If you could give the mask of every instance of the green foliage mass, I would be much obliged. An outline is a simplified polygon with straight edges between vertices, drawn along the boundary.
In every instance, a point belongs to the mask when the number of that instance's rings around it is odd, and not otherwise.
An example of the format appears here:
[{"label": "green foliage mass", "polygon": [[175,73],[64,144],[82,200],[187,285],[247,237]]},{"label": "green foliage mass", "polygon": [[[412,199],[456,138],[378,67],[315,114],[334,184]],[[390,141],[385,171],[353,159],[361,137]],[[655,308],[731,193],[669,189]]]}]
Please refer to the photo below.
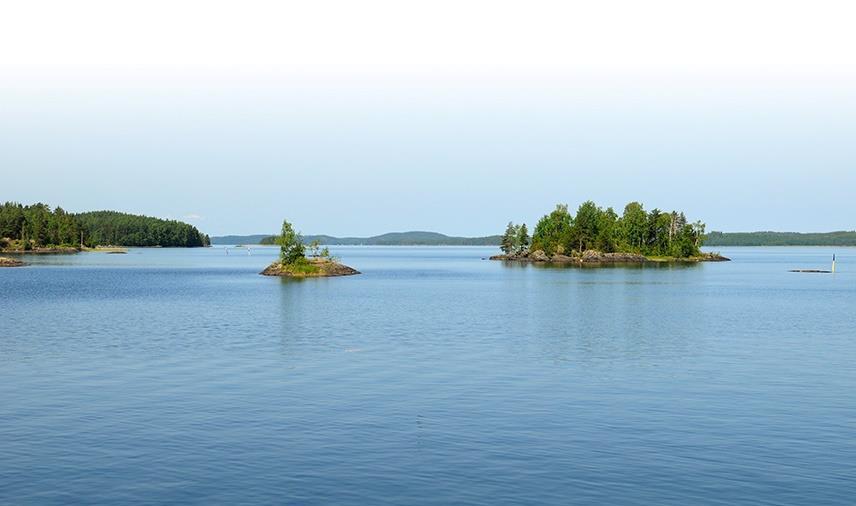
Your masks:
[{"label": "green foliage mass", "polygon": [[516,254],[527,250],[530,245],[530,239],[527,228],[525,223],[521,225],[516,225],[509,221],[505,234],[501,237],[500,246],[503,252],[507,254]]},{"label": "green foliage mass", "polygon": [[54,209],[42,203],[26,206],[12,202],[6,202],[0,208],[0,239],[20,242],[24,249],[59,246],[78,246],[82,244],[91,247],[102,245],[132,246],[193,247],[210,245],[208,236],[199,232],[194,226],[182,222],[110,211],[99,211],[76,214],[67,213],[60,206]]},{"label": "green foliage mass", "polygon": [[301,235],[295,231],[291,223],[284,220],[282,226],[281,233],[277,238],[277,242],[280,246],[280,259],[283,264],[289,264],[293,265],[306,261],[305,254],[305,247]]},{"label": "green foliage mass", "polygon": [[572,243],[572,227],[573,219],[568,211],[567,205],[559,204],[550,214],[546,215],[539,220],[533,232],[531,247],[532,250],[542,250],[549,255],[560,253],[564,253],[571,248],[567,247]]},{"label": "green foliage mass", "polygon": [[[657,209],[646,212],[642,204],[637,202],[628,203],[621,217],[611,208],[603,209],[590,200],[579,206],[575,215],[570,214],[567,205],[560,204],[551,212],[540,219],[536,225],[528,250],[543,250],[547,255],[579,253],[588,250],[596,250],[604,252],[629,252],[652,256],[665,256],[683,258],[699,255],[704,238],[704,223],[688,223],[683,213],[676,212],[664,213]],[[526,249],[513,241],[515,226],[510,222],[500,245],[505,253],[517,253]]]}]

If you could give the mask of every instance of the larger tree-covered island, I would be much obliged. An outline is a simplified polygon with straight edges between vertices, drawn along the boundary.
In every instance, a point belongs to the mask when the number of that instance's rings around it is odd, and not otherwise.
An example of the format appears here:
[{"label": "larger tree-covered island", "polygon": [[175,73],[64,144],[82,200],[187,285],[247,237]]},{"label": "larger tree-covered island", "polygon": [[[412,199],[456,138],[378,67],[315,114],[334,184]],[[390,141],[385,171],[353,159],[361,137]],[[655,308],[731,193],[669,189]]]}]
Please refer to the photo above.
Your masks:
[{"label": "larger tree-covered island", "polygon": [[260,274],[270,276],[277,276],[298,278],[343,276],[361,274],[356,270],[337,262],[326,247],[322,249],[317,241],[313,241],[310,245],[310,257],[306,256],[306,246],[301,236],[288,221],[283,221],[281,234],[276,237],[276,242],[280,247],[280,255],[278,260],[267,267]]},{"label": "larger tree-covered island", "polygon": [[0,206],[0,251],[20,253],[73,253],[82,249],[102,246],[161,247],[201,247],[209,245],[209,238],[192,225],[177,221],[111,211],[99,211],[79,213],[68,213],[60,207],[52,208],[42,203],[25,206],[15,202],[6,202]]},{"label": "larger tree-covered island", "polygon": [[567,205],[557,205],[554,211],[540,218],[530,238],[526,225],[509,223],[502,238],[501,247],[503,254],[495,256],[490,259],[517,261],[590,264],[639,263],[654,261],[721,261],[729,259],[713,253],[703,253],[700,249],[704,240],[705,225],[699,221],[690,224],[682,213],[674,211],[669,213],[654,209],[647,213],[639,202],[631,202],[625,206],[623,214],[619,216],[612,208],[603,209],[590,200],[580,205],[575,216],[569,212]]}]

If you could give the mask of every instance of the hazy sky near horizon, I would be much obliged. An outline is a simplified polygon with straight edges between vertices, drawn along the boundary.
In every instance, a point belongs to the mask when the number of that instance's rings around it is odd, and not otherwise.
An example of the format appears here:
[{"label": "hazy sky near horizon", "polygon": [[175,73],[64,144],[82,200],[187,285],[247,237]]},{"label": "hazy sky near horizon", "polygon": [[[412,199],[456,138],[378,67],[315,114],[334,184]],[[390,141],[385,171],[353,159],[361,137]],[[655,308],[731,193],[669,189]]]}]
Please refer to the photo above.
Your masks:
[{"label": "hazy sky near horizon", "polygon": [[508,220],[534,222],[558,202],[576,206],[587,198],[620,211],[632,199],[666,210],[677,209],[708,223],[708,230],[856,230],[856,34],[849,25],[856,12],[849,2],[603,2],[161,2],[33,2],[5,5],[0,24],[0,200],[41,201],[73,211],[112,209],[190,221],[211,235],[274,232],[285,216],[306,234],[363,235],[418,229],[461,235],[499,234]]}]

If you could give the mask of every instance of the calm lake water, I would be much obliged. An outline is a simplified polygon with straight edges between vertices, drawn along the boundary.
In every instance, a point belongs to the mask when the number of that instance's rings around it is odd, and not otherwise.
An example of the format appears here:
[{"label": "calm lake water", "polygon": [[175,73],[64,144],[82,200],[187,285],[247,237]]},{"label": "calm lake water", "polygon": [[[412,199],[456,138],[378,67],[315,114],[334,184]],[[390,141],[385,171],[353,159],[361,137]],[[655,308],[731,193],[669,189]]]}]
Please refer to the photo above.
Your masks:
[{"label": "calm lake water", "polygon": [[349,248],[334,249],[344,262],[364,272],[361,276],[293,281],[257,275],[277,254],[271,248],[225,254],[224,249],[131,249],[127,255],[91,254],[28,258],[29,268],[0,269],[0,504],[134,503],[423,504],[853,504],[856,499],[856,249],[837,248],[838,274],[793,274],[790,268],[828,268],[833,250],[825,248],[721,248],[734,262],[680,267],[579,269],[512,266],[484,260],[491,248]]}]

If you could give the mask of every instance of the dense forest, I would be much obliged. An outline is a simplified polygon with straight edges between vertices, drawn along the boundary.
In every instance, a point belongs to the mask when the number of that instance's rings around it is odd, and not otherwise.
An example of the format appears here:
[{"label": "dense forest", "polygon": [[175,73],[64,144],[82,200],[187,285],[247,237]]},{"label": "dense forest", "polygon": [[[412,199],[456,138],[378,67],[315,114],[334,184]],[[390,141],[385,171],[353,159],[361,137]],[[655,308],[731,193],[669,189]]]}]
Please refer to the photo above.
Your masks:
[{"label": "dense forest", "polygon": [[769,232],[771,231],[758,232],[729,233],[717,232],[711,232],[707,237],[706,244],[713,246],[856,246],[856,231],[842,231],[823,233]]},{"label": "dense forest", "polygon": [[595,250],[606,253],[617,252],[637,253],[647,256],[665,256],[683,258],[699,255],[704,238],[705,225],[701,222],[689,223],[682,212],[662,212],[658,208],[646,212],[642,204],[635,202],[628,203],[620,216],[611,208],[603,209],[590,200],[580,205],[574,216],[569,211],[567,205],[558,204],[554,210],[541,218],[535,227],[530,238],[526,226],[509,223],[501,241],[501,248],[507,254],[517,254],[527,251],[543,251],[548,255],[581,253],[588,250]]},{"label": "dense forest", "polygon": [[100,211],[75,214],[66,212],[60,207],[53,208],[42,203],[25,206],[14,202],[7,202],[0,206],[0,248],[13,248],[26,250],[49,247],[78,247],[82,244],[88,247],[108,245],[121,246],[197,247],[210,245],[208,236],[201,233],[193,226],[182,222],[110,211]]}]

